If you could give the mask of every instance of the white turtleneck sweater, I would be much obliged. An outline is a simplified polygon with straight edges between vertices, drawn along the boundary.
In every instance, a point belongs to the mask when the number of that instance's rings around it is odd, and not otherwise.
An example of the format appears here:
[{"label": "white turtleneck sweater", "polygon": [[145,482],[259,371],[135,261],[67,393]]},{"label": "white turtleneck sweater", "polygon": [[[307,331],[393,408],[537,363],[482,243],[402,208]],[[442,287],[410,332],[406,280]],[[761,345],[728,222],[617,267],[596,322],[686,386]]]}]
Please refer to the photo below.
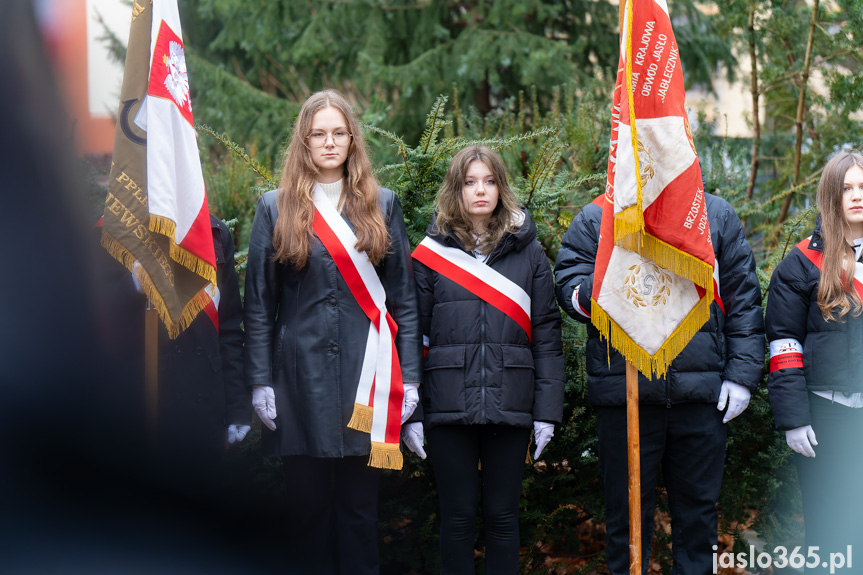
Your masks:
[{"label": "white turtleneck sweater", "polygon": [[327,198],[329,199],[333,206],[337,208],[338,212],[341,213],[342,207],[340,200],[343,187],[343,179],[341,179],[336,182],[327,184],[318,182]]}]

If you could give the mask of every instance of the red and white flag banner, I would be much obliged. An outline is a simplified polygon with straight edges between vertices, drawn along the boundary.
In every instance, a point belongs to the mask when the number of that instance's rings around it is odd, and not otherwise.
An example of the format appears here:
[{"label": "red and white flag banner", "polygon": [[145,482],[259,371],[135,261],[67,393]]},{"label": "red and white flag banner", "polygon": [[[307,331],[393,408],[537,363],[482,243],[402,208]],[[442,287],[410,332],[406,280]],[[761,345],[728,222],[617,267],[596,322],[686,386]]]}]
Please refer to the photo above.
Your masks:
[{"label": "red and white flag banner", "polygon": [[172,337],[176,337],[207,306],[215,307],[212,286],[209,293],[205,288],[216,283],[216,263],[209,214],[193,119],[177,0],[135,0],[132,7],[132,20],[119,108],[112,166],[105,208],[102,243],[111,254],[132,272],[134,261],[141,262],[136,275]]},{"label": "red and white flag banner", "polygon": [[613,104],[611,150],[592,297],[592,323],[629,362],[645,375],[663,375],[674,358],[708,319],[714,295],[714,258],[699,163],[685,109],[685,92],[679,54],[665,0],[627,0],[619,66]]}]

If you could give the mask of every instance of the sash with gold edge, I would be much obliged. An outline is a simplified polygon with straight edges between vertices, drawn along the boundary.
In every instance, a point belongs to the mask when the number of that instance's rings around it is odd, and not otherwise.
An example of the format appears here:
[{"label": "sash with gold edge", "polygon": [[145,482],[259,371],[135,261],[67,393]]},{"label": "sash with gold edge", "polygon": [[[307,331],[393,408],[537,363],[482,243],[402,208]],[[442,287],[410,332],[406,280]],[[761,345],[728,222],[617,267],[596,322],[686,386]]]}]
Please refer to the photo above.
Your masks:
[{"label": "sash with gold edge", "polygon": [[531,336],[531,297],[519,286],[489,266],[459,249],[445,246],[427,236],[417,247],[412,254],[413,258],[458,284],[508,316],[522,328],[530,340]]},{"label": "sash with gold edge", "polygon": [[369,320],[370,324],[353,414],[347,427],[371,434],[370,466],[389,469],[402,469],[403,460],[399,447],[401,411],[404,392],[400,365],[395,343],[397,325],[386,309],[386,293],[375,270],[366,253],[356,250],[357,238],[324,193],[320,186],[316,185],[313,197],[315,212],[313,230],[331,256],[355,299]]}]

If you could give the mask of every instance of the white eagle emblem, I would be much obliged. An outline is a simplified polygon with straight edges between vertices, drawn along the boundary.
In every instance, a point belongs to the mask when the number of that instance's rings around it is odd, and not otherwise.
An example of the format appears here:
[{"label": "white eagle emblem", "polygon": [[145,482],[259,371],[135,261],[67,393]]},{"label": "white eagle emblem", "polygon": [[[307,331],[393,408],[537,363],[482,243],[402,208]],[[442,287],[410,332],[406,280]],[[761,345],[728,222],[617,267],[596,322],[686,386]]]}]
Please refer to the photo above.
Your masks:
[{"label": "white eagle emblem", "polygon": [[183,46],[177,42],[171,41],[169,44],[169,54],[163,57],[167,70],[167,74],[164,80],[164,84],[174,100],[180,108],[188,108],[191,112],[191,104],[189,94],[189,84]]}]

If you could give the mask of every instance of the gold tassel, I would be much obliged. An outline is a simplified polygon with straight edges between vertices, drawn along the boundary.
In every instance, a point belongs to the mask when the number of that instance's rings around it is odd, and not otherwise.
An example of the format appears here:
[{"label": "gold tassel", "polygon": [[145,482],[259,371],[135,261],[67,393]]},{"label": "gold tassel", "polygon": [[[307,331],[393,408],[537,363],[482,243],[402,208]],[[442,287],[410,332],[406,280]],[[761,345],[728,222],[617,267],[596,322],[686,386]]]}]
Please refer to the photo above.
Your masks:
[{"label": "gold tassel", "polygon": [[615,244],[620,247],[638,253],[643,257],[650,260],[681,277],[688,279],[708,291],[712,299],[713,293],[713,267],[705,262],[649,234],[640,233],[635,235],[627,236]]},{"label": "gold tassel", "polygon": [[[179,320],[175,322],[171,317],[161,295],[142,265],[137,277],[145,294],[150,300],[165,327],[170,339],[176,339],[181,332],[186,329],[211,300],[210,296],[202,290],[191,299],[182,310]],[[112,256],[131,272],[136,257],[130,252],[107,231],[103,228],[101,243]]]},{"label": "gold tassel", "polygon": [[179,264],[207,280],[214,285],[216,284],[216,270],[214,266],[176,244],[175,239],[176,224],[171,220],[163,216],[155,215],[150,214],[149,230],[164,236],[170,241],[170,247],[169,252],[172,259]]},{"label": "gold tassel", "polygon": [[[635,205],[627,208],[614,216],[614,234],[615,245],[619,245],[622,240],[628,236],[635,234],[642,234],[644,227],[644,217],[642,211]],[[640,250],[630,250],[638,252]]]},{"label": "gold tassel", "polygon": [[695,306],[654,355],[648,355],[593,299],[592,308],[592,323],[598,330],[603,338],[640,372],[651,378],[665,376],[668,368],[675,357],[681,352],[709,318],[710,310],[710,299],[703,297]]},{"label": "gold tassel", "polygon": [[393,444],[371,441],[371,451],[369,461],[369,466],[377,468],[398,470],[402,469],[403,463],[403,457],[398,444]]},{"label": "gold tassel", "polygon": [[151,214],[149,221],[149,227],[150,231],[166,236],[173,239],[175,235],[176,227],[175,222],[168,218],[163,216]]},{"label": "gold tassel", "polygon": [[370,433],[371,431],[373,419],[373,407],[355,403],[352,417],[348,423],[348,427],[361,432]]}]

